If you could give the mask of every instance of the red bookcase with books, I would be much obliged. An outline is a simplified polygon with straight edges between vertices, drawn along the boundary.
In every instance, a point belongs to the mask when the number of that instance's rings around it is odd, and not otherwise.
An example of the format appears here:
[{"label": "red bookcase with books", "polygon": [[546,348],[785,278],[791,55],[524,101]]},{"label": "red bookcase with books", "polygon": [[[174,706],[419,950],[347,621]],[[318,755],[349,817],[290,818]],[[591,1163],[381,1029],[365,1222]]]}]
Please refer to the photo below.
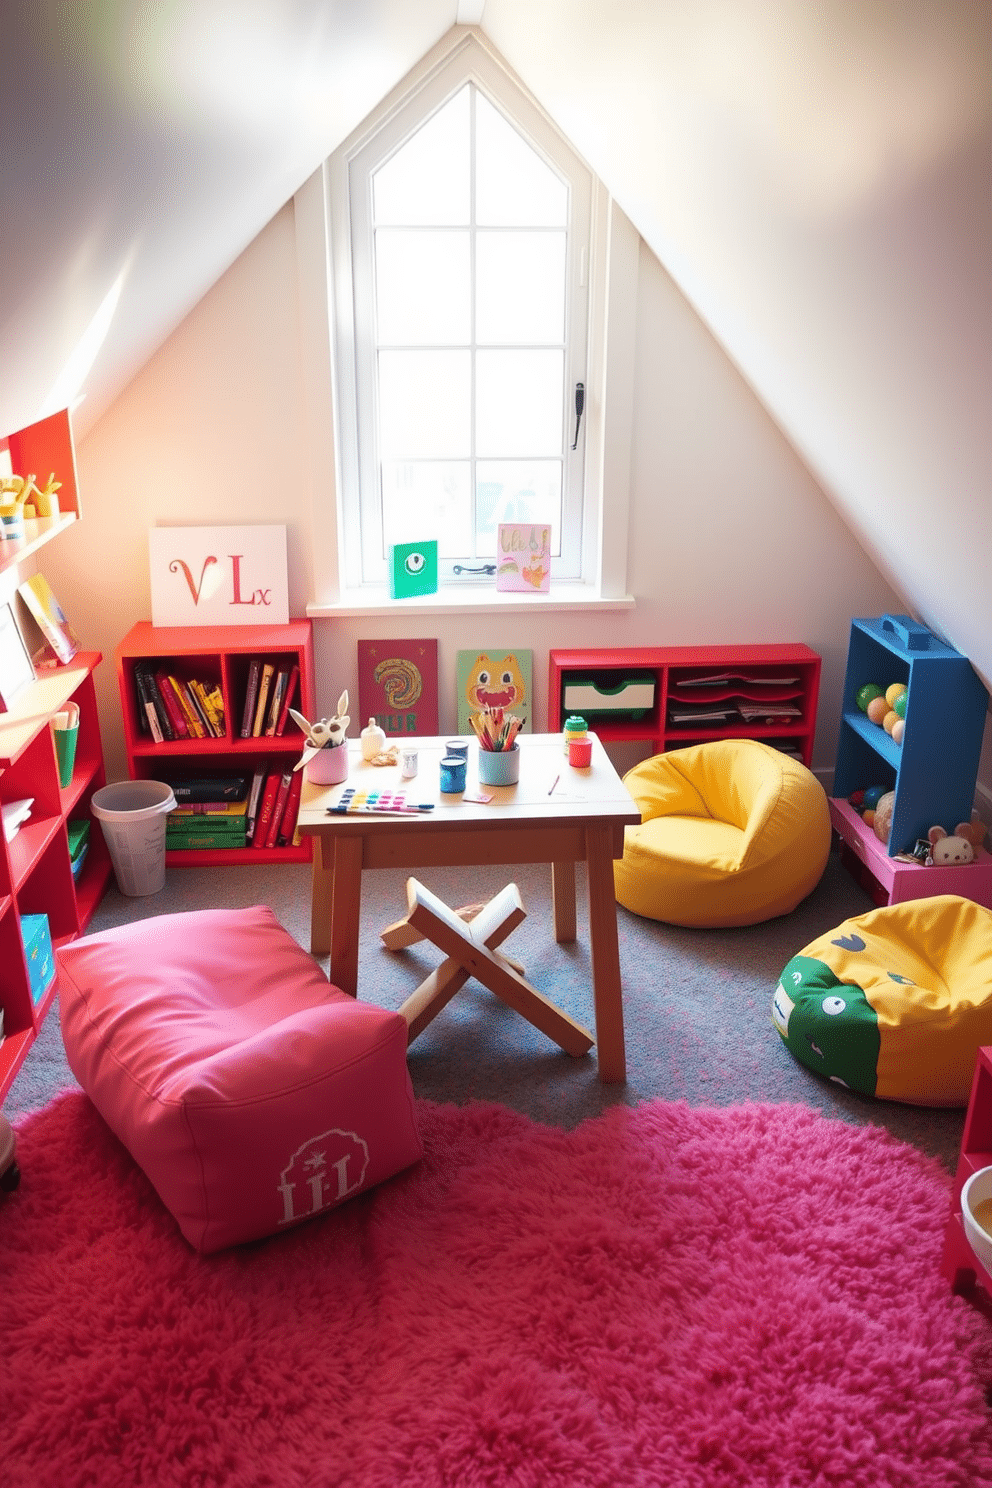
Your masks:
[{"label": "red bookcase with books", "polygon": [[[312,628],[310,620],[294,620],[285,625],[238,627],[156,627],[145,621],[134,626],[115,651],[130,777],[158,779],[180,784],[176,799],[201,808],[186,822],[190,842],[213,845],[180,847],[184,822],[170,817],[166,861],[169,866],[310,861],[310,838],[292,841],[299,791],[283,788],[280,815],[273,821],[276,800],[303,747],[303,735],[288,711],[291,706],[309,719],[314,716],[315,698]],[[248,805],[240,821],[230,809],[210,815],[210,805],[238,798],[242,782]],[[263,827],[259,812],[272,778],[271,808]]]}]

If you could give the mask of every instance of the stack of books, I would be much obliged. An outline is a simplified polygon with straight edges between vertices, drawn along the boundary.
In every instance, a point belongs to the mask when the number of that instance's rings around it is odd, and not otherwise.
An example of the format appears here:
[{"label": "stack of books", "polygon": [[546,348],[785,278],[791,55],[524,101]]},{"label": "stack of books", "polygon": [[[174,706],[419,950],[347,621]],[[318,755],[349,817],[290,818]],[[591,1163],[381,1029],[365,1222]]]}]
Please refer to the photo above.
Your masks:
[{"label": "stack of books", "polygon": [[254,774],[248,796],[246,844],[258,849],[288,846],[293,843],[299,807],[303,773],[287,763],[282,765],[262,764]]},{"label": "stack of books", "polygon": [[224,738],[226,733],[226,721],[222,692],[216,681],[182,677],[171,671],[163,664],[155,665],[145,660],[134,663],[134,680],[138,703],[139,726],[158,743],[180,739]]},{"label": "stack of books", "polygon": [[249,664],[240,731],[240,737],[283,736],[290,707],[294,700],[299,678],[299,665],[288,661],[282,666],[259,657],[253,657]]},{"label": "stack of books", "polygon": [[244,776],[194,778],[169,781],[177,802],[176,808],[166,818],[166,850],[213,850],[245,847],[249,780]]}]

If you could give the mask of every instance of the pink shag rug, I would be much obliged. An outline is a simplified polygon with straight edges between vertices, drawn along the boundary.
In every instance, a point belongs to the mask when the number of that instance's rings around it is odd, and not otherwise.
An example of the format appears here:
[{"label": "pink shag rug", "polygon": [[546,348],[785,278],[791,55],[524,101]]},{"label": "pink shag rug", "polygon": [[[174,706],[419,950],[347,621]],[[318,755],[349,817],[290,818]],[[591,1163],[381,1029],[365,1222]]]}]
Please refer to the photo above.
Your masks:
[{"label": "pink shag rug", "polygon": [[876,1128],[855,1128],[797,1106],[750,1105],[719,1109],[656,1102],[614,1109],[570,1132],[545,1127],[497,1105],[418,1105],[428,1153],[421,1165],[325,1217],[279,1238],[203,1260],[189,1250],[150,1186],[83,1096],[74,1092],[19,1125],[20,1188],[0,1211],[0,1363],[2,1414],[0,1477],[6,1488],[174,1488],[567,1488],[786,1488],[968,1488],[992,1482],[992,1442],[983,1391],[990,1339],[986,1319],[950,1292],[938,1270],[951,1186],[939,1166]]}]

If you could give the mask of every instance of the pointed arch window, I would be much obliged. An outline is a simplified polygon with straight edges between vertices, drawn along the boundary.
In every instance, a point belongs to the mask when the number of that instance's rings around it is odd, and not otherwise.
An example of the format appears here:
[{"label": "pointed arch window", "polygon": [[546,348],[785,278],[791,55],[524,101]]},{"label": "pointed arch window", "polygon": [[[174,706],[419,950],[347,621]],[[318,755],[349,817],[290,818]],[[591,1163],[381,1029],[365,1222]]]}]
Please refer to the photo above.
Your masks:
[{"label": "pointed arch window", "polygon": [[[589,171],[528,97],[482,47],[463,46],[330,160],[331,194],[343,566],[349,588],[384,584],[389,544],[437,537],[442,584],[471,582],[495,571],[499,522],[532,520],[552,527],[552,581],[581,581],[588,509],[584,431],[575,411],[587,381],[592,184]],[[348,232],[333,233],[335,206],[347,213]]]}]

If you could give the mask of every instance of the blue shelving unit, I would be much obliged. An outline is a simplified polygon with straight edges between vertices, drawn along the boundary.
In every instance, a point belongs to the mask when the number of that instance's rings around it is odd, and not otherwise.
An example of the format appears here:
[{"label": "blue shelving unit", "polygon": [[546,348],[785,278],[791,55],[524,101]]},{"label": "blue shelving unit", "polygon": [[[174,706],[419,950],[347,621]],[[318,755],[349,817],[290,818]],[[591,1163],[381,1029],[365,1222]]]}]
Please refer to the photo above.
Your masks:
[{"label": "blue shelving unit", "polygon": [[[852,620],[834,786],[835,798],[846,799],[855,791],[879,784],[896,793],[887,851],[890,855],[907,849],[935,823],[952,832],[957,823],[971,819],[989,695],[967,658],[906,615],[888,615],[874,619],[861,618]],[[884,690],[894,682],[904,682],[908,689],[903,743],[898,746],[880,725],[873,724],[857,706],[855,699],[860,687],[874,681]]]}]

